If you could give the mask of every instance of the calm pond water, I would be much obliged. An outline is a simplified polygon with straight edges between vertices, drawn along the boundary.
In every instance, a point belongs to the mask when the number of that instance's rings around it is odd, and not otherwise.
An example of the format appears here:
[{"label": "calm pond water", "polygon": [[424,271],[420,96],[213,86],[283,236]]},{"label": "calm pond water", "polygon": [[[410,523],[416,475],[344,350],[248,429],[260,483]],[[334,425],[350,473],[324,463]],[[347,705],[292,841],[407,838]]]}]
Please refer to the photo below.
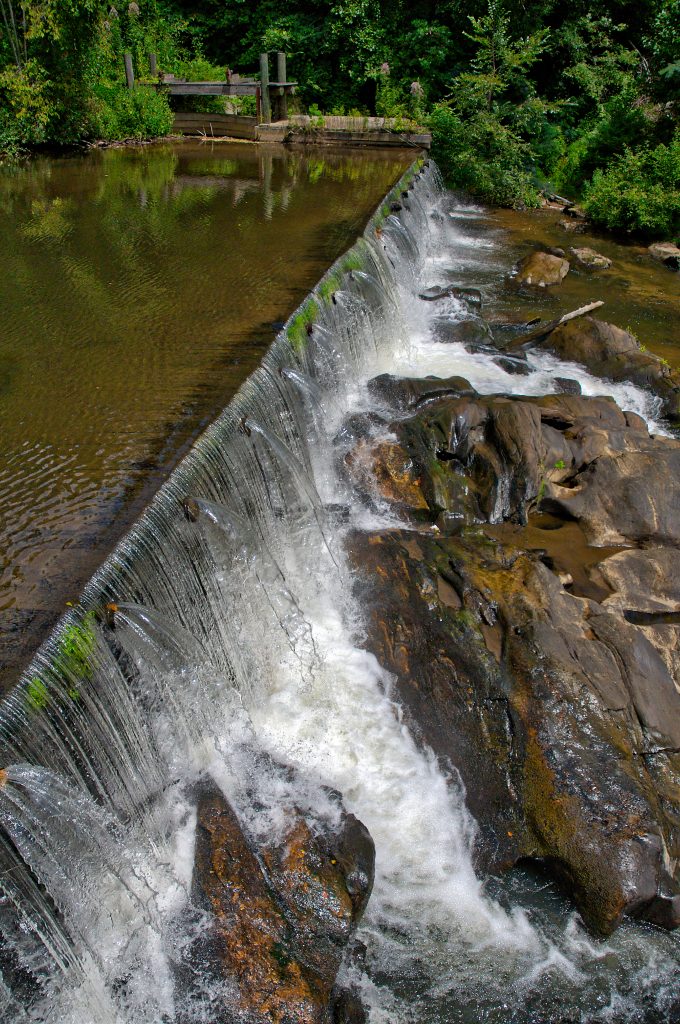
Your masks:
[{"label": "calm pond water", "polygon": [[0,336],[0,690],[9,686],[48,630],[201,430],[218,412],[257,363],[279,327],[329,266],[354,240],[370,214],[413,157],[413,152],[293,152],[253,145],[183,143],[104,151],[67,159],[40,159],[23,168],[0,171],[0,238],[2,330]]}]

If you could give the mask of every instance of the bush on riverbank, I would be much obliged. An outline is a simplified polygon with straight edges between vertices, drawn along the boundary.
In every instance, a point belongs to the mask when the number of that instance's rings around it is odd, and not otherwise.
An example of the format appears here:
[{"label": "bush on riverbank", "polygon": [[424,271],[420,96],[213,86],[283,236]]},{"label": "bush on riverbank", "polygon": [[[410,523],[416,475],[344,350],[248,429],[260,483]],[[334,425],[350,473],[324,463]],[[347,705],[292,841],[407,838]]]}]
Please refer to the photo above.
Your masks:
[{"label": "bush on riverbank", "polygon": [[166,135],[172,130],[173,115],[166,96],[144,85],[131,90],[122,84],[109,85],[97,85],[88,106],[89,118],[87,133],[90,137],[110,141],[129,139],[145,139]]},{"label": "bush on riverbank", "polygon": [[429,126],[432,133],[432,152],[450,187],[466,191],[483,200],[500,206],[538,206],[539,195],[527,166],[530,161],[530,148],[495,117],[483,114],[467,122],[448,106],[440,105],[433,112],[429,120]]},{"label": "bush on riverbank", "polygon": [[677,237],[680,233],[680,131],[677,131],[669,146],[660,145],[653,149],[628,150],[605,170],[597,170],[584,190],[584,208],[594,224],[610,229],[622,230],[652,237]]}]

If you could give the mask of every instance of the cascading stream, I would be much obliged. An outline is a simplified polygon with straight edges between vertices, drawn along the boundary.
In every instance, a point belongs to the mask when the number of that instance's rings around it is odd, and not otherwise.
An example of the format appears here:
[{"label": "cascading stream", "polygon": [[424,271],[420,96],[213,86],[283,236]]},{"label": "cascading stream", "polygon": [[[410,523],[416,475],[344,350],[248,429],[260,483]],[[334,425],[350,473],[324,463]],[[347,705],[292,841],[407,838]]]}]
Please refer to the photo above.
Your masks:
[{"label": "cascading stream", "polygon": [[[355,503],[339,470],[347,439],[342,425],[354,413],[372,408],[366,382],[377,374],[466,376],[480,392],[540,394],[553,389],[554,373],[578,377],[585,393],[608,393],[655,424],[656,404],[633,386],[609,385],[545,355],[532,355],[527,377],[509,375],[488,355],[432,340],[433,310],[417,296],[447,259],[465,260],[456,236],[456,204],[443,191],[433,165],[401,181],[352,251],[337,263],[295,315],[222,416],[210,427],[87,588],[80,608],[67,617],[0,712],[3,763],[10,766],[0,780],[0,928],[4,941],[0,1010],[5,1021],[141,1024],[212,1021],[213,999],[233,1000],[233,993],[199,978],[189,1007],[176,977],[208,919],[191,902],[195,815],[192,787],[201,777],[212,776],[254,835],[284,835],[288,808],[309,808],[322,820],[338,817],[326,786],[341,791],[346,807],[366,824],[376,842],[376,883],[359,935],[369,948],[366,973],[348,967],[369,1006],[371,1024],[481,1020],[521,1024],[605,1021],[664,1020],[680,958],[677,939],[629,922],[608,943],[595,943],[560,898],[528,880],[480,880],[473,870],[474,829],[455,770],[416,743],[391,695],[391,677],[361,645],[362,618],[341,544],[346,531],[389,524],[389,518]],[[461,316],[462,304],[451,298],[444,315]],[[281,779],[276,763],[295,767],[294,777]]]}]

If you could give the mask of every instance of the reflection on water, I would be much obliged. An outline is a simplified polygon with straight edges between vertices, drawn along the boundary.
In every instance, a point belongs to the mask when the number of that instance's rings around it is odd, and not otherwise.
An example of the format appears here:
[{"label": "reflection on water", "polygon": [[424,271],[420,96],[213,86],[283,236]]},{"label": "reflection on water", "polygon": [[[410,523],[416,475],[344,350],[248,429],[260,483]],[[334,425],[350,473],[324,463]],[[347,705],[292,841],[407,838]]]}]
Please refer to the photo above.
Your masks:
[{"label": "reflection on water", "polygon": [[223,405],[257,363],[276,330],[330,264],[353,241],[373,209],[412,158],[412,153],[355,152],[350,155],[315,151],[292,153],[258,146],[184,143],[100,152],[65,160],[39,160],[24,168],[0,171],[0,300],[2,312],[0,339],[0,598],[0,688],[8,686],[45,633],[199,431]]}]

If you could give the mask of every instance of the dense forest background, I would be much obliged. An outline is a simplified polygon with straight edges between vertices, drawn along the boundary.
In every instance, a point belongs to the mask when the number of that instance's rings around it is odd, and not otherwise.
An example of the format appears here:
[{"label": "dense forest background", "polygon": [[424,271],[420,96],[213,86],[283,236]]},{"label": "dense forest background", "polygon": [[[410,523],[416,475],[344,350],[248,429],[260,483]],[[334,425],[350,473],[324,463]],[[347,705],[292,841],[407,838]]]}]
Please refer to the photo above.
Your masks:
[{"label": "dense forest background", "polygon": [[[134,0],[116,5],[107,0],[0,0],[0,150],[6,158],[45,144],[76,144],[91,140],[153,137],[167,133],[173,121],[167,98],[143,84],[149,77],[148,53],[157,53],[160,68],[194,80],[224,77],[226,66],[241,72],[256,71],[262,50],[286,50],[302,108],[315,113],[377,113],[397,117],[397,126],[418,122],[432,129],[435,154],[450,184],[502,205],[535,205],[542,187],[582,199],[592,219],[605,227],[654,236],[680,234],[680,0],[472,0],[408,0],[312,0],[300,5],[278,0]],[[130,92],[124,84],[123,52],[131,51],[140,85]]]}]

